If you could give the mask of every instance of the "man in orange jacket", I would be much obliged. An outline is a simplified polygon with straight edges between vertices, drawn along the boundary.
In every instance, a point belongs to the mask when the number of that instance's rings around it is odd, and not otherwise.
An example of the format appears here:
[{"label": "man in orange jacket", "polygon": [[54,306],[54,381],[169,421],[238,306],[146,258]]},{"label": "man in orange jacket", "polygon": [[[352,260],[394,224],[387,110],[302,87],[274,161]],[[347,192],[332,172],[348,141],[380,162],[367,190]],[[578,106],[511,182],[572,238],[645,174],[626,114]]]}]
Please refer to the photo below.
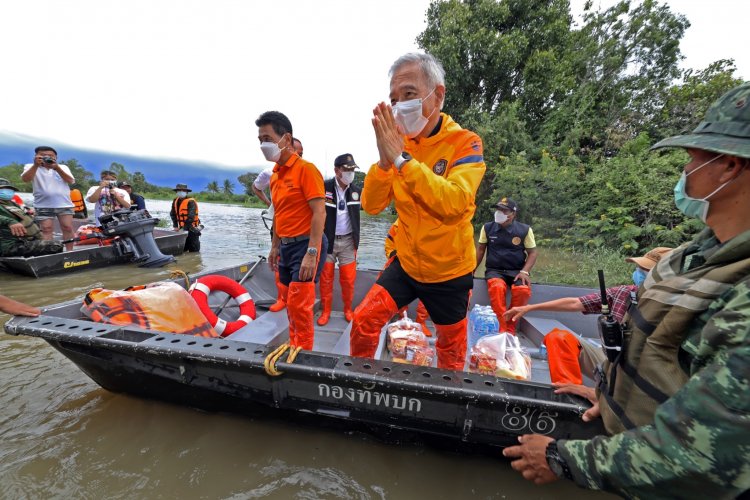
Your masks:
[{"label": "man in orange jacket", "polygon": [[323,230],[325,219],[324,191],[322,175],[315,165],[302,159],[295,151],[293,145],[293,132],[290,120],[282,113],[275,111],[263,112],[256,121],[261,150],[267,160],[275,163],[270,182],[272,204],[275,208],[272,244],[268,259],[271,269],[278,272],[281,283],[288,287],[286,304],[289,321],[290,346],[312,351],[314,344],[313,308],[315,300],[315,284],[322,270],[327,243]]},{"label": "man in orange jacket", "polygon": [[475,194],[485,171],[482,142],[477,134],[461,128],[449,115],[440,112],[445,98],[444,70],[436,59],[428,54],[411,53],[400,57],[392,66],[390,72],[390,106],[382,101],[373,111],[373,125],[380,158],[367,172],[361,203],[368,213],[377,214],[394,202],[399,216],[399,229],[394,238],[397,253],[355,311],[350,340],[351,355],[372,358],[377,347],[382,326],[401,308],[417,298],[421,299],[436,326],[438,367],[462,371],[466,353],[466,315],[476,259],[471,221],[475,208]]}]

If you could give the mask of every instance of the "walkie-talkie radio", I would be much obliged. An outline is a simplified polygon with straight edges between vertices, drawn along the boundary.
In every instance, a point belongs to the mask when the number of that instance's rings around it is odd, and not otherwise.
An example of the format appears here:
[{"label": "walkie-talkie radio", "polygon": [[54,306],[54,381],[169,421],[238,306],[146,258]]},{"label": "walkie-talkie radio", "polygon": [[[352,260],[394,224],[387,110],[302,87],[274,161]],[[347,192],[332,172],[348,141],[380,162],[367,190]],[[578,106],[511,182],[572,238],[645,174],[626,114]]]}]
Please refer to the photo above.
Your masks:
[{"label": "walkie-talkie radio", "polygon": [[610,309],[607,297],[603,270],[598,270],[599,283],[601,294],[602,313],[598,319],[598,326],[600,338],[604,352],[608,359],[613,363],[617,358],[622,348],[623,336],[621,325],[615,319]]}]

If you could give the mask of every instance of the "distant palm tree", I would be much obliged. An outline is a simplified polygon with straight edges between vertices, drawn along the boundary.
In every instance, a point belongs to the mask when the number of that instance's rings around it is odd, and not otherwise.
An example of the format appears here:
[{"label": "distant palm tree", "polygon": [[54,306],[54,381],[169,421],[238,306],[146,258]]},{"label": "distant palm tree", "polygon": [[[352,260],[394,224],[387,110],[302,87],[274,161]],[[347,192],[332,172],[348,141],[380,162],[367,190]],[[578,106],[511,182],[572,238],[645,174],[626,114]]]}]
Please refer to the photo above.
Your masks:
[{"label": "distant palm tree", "polygon": [[227,195],[232,195],[233,193],[233,185],[229,179],[225,179],[224,183],[223,184],[223,193]]},{"label": "distant palm tree", "polygon": [[210,182],[209,182],[206,188],[207,191],[213,193],[219,193],[220,191],[218,183],[216,181],[212,181]]}]

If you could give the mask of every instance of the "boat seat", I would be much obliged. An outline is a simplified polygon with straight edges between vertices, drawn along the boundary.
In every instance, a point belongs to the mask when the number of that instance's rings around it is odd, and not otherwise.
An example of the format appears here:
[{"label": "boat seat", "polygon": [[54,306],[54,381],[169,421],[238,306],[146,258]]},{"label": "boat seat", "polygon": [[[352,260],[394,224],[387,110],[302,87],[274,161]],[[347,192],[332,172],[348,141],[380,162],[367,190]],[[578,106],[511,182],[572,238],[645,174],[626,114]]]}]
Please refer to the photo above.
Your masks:
[{"label": "boat seat", "polygon": [[264,344],[274,344],[283,342],[276,342],[280,336],[288,336],[288,331],[289,325],[286,309],[276,312],[267,312],[261,315],[255,320],[249,323],[226,338],[232,340]]}]

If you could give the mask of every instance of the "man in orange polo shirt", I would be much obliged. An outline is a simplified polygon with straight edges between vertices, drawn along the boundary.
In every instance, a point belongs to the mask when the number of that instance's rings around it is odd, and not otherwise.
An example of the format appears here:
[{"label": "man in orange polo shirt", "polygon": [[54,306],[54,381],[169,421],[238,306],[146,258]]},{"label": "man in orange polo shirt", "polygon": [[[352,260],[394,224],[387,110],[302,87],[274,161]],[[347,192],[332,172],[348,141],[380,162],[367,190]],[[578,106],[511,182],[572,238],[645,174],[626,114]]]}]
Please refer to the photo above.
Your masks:
[{"label": "man in orange polo shirt", "polygon": [[374,109],[372,122],[380,158],[367,172],[362,195],[362,208],[370,214],[380,213],[394,201],[399,217],[399,228],[394,237],[396,255],[355,311],[350,340],[351,355],[372,358],[378,345],[381,328],[398,309],[418,298],[423,302],[435,325],[437,337],[436,346],[439,367],[456,370],[464,369],[466,350],[466,316],[476,257],[471,220],[475,210],[475,194],[485,171],[482,142],[478,135],[462,128],[449,116],[441,112],[445,97],[444,69],[430,54],[405,54],[393,64],[390,71],[390,105],[382,102]]},{"label": "man in orange polo shirt", "polygon": [[315,165],[302,159],[293,148],[293,132],[290,120],[282,113],[270,110],[260,115],[255,124],[259,127],[258,134],[261,149],[266,159],[275,163],[270,183],[272,204],[275,208],[272,245],[268,258],[271,269],[278,272],[281,283],[288,287],[286,302],[289,321],[290,346],[313,350],[314,340],[313,307],[315,299],[315,286],[325,261],[324,256],[327,249],[327,241],[323,233],[325,218],[325,195],[323,177]]}]

